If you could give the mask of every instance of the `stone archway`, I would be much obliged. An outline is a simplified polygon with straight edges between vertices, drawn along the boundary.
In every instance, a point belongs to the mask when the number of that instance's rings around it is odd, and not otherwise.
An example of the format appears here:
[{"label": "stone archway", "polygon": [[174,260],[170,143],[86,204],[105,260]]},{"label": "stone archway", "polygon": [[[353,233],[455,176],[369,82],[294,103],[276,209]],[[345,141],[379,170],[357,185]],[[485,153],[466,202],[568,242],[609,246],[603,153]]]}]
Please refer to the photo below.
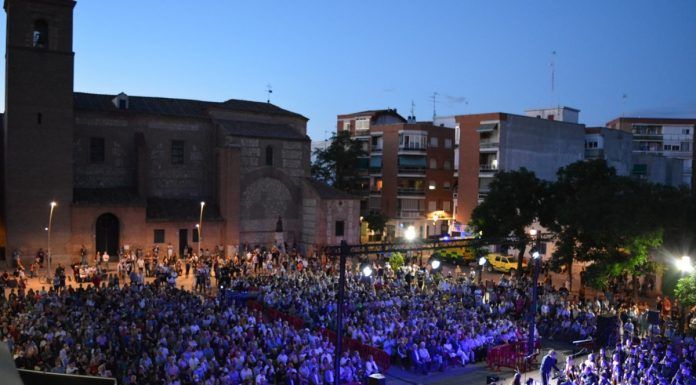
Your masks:
[{"label": "stone archway", "polygon": [[120,221],[114,214],[108,213],[104,213],[97,218],[95,229],[95,246],[96,251],[103,253],[105,250],[111,256],[117,256],[120,243]]}]

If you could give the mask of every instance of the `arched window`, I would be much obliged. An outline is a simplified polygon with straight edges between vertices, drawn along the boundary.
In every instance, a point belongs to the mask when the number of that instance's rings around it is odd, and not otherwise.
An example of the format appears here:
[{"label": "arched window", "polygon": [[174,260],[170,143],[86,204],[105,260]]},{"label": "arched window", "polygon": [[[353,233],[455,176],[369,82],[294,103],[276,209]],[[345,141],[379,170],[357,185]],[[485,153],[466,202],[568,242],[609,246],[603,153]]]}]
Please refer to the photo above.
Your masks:
[{"label": "arched window", "polygon": [[271,146],[267,146],[266,149],[266,165],[268,166],[272,166],[273,164],[273,147]]},{"label": "arched window", "polygon": [[38,20],[34,22],[33,39],[33,47],[44,48],[48,46],[48,23],[44,20]]}]

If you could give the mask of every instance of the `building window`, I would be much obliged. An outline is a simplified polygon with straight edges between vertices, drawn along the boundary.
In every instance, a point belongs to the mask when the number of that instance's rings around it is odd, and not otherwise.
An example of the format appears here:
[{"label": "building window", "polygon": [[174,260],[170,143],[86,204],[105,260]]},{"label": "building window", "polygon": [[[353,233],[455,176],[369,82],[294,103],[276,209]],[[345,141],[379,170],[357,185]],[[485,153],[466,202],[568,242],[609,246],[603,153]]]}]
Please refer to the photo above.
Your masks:
[{"label": "building window", "polygon": [[344,121],[343,124],[343,131],[350,131],[350,129],[351,125],[349,121]]},{"label": "building window", "polygon": [[44,48],[48,46],[48,23],[44,20],[38,20],[34,23],[33,38],[33,47],[40,48]]},{"label": "building window", "polygon": [[171,163],[181,165],[179,164],[184,164],[184,152],[185,142],[180,140],[173,140],[171,143]]},{"label": "building window", "polygon": [[447,191],[449,191],[451,187],[451,186],[450,182],[444,182],[443,185],[443,189]]},{"label": "building window", "polygon": [[105,139],[98,137],[90,138],[90,147],[89,149],[90,163],[103,163],[105,160]]},{"label": "building window", "polygon": [[688,142],[681,142],[681,143],[680,147],[682,152],[686,152],[690,151],[690,143]]},{"label": "building window", "polygon": [[430,161],[430,169],[437,169],[437,160],[435,158],[431,158]]},{"label": "building window", "polygon": [[431,181],[430,180],[428,189],[431,190],[435,190],[436,188],[436,183],[435,181]]},{"label": "building window", "polygon": [[437,201],[433,201],[428,201],[428,211],[431,212],[436,211],[437,209]]},{"label": "building window", "polygon": [[554,121],[555,119],[555,115],[553,114],[549,114],[547,118],[549,120]]},{"label": "building window", "polygon": [[445,138],[444,145],[446,149],[451,149],[452,147],[452,139],[448,139],[450,138],[446,139]]},{"label": "building window", "polygon": [[437,148],[439,144],[438,139],[437,137],[431,137],[430,140],[430,147],[435,148]]},{"label": "building window", "polygon": [[127,100],[123,98],[119,98],[118,101],[118,108],[121,110],[126,110],[127,108]]},{"label": "building window", "polygon": [[344,221],[336,221],[335,224],[335,236],[340,237],[344,236]]},{"label": "building window", "polygon": [[268,146],[266,147],[265,158],[265,164],[268,166],[273,166],[273,158],[274,156],[273,151],[273,147],[272,146]]},{"label": "building window", "polygon": [[682,134],[687,135],[691,134],[690,133],[690,129],[682,129]]},{"label": "building window", "polygon": [[587,149],[591,149],[598,148],[598,142],[596,141],[587,141],[585,142],[585,146]]},{"label": "building window", "polygon": [[451,168],[451,162],[449,161],[444,161],[443,165],[443,169],[446,170],[450,170]]},{"label": "building window", "polygon": [[164,243],[165,241],[165,230],[163,229],[155,229],[154,232],[154,243],[159,244]]},{"label": "building window", "polygon": [[458,122],[455,126],[455,144],[459,145],[458,144],[460,143],[460,125]]},{"label": "building window", "polygon": [[451,203],[450,201],[443,201],[443,211],[449,212],[450,211],[450,207]]},{"label": "building window", "polygon": [[356,124],[355,126],[355,130],[358,131],[362,131],[369,130],[370,126],[370,119],[368,118],[362,118],[354,120]]}]

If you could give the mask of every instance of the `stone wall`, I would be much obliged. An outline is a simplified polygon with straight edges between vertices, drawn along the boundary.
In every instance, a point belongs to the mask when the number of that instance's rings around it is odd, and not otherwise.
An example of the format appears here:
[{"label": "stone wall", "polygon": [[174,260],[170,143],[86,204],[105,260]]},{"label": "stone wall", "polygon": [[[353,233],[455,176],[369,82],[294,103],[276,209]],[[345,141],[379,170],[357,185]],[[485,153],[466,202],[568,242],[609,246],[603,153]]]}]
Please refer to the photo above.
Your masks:
[{"label": "stone wall", "polygon": [[[206,120],[144,116],[114,116],[77,111],[73,152],[75,188],[97,188],[136,187],[136,133],[142,133],[147,154],[143,161],[147,163],[145,169],[148,188],[146,195],[168,198],[201,197],[213,197],[215,192],[214,129]],[[90,141],[92,137],[105,138],[105,158],[103,163],[90,163]],[[173,139],[184,141],[184,164],[172,164],[171,153]]]}]

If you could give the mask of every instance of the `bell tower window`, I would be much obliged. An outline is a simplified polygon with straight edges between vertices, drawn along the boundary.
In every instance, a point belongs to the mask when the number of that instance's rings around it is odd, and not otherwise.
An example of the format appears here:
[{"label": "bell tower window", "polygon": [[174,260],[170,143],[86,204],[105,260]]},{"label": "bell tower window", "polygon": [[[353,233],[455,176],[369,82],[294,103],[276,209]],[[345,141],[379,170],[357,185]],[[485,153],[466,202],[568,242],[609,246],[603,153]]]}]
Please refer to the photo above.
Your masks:
[{"label": "bell tower window", "polygon": [[33,37],[32,35],[33,43],[33,47],[40,48],[46,48],[48,45],[48,23],[44,20],[38,20],[34,22]]},{"label": "bell tower window", "polygon": [[267,166],[273,166],[273,147],[271,146],[267,146],[266,149],[266,162],[265,162]]}]

